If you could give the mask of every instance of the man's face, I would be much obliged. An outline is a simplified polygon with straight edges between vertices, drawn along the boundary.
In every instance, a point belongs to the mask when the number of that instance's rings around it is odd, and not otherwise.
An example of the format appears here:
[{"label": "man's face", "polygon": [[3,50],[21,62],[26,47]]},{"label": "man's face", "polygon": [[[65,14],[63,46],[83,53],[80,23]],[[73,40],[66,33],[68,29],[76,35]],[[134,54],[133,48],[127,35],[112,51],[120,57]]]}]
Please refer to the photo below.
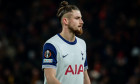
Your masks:
[{"label": "man's face", "polygon": [[78,10],[73,10],[70,15],[71,15],[69,18],[69,22],[68,20],[69,24],[68,22],[68,28],[69,28],[71,32],[73,32],[77,35],[81,35],[83,33],[83,29],[82,28],[84,23],[82,19],[81,12]]}]

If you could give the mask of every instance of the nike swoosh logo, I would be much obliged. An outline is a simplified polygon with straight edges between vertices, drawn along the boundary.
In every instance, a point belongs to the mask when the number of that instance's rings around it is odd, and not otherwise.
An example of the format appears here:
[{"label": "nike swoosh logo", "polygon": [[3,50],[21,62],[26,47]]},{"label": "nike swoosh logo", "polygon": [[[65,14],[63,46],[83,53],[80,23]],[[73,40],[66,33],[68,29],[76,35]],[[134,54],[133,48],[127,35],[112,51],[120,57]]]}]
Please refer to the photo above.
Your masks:
[{"label": "nike swoosh logo", "polygon": [[65,54],[67,55],[61,56],[64,58],[69,54]]}]

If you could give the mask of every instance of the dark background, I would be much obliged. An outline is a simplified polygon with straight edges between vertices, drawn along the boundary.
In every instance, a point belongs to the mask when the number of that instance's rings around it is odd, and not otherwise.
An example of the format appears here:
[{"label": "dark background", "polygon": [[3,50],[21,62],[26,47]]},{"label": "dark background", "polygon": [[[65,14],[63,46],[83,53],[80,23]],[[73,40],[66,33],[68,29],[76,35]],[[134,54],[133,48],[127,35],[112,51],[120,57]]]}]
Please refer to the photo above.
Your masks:
[{"label": "dark background", "polygon": [[[72,0],[68,0],[69,3],[77,5],[81,10],[83,16],[84,24],[84,33],[81,37],[86,41],[87,45],[87,55],[89,68],[88,70],[89,74],[92,84],[140,84],[140,11],[140,0],[76,0],[78,1]],[[61,26],[56,16],[57,9],[61,0],[0,0],[0,84],[43,84],[44,77],[43,72],[41,68],[42,64],[42,51],[44,42],[57,33],[61,32]]]}]

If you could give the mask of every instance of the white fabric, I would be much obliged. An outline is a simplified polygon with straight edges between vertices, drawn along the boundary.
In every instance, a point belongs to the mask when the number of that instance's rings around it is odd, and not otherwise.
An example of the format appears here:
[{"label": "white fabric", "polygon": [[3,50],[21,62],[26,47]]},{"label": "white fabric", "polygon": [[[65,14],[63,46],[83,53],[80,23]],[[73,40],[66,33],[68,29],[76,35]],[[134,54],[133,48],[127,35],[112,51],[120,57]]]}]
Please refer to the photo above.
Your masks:
[{"label": "white fabric", "polygon": [[[81,38],[76,37],[77,41],[77,43],[73,45],[69,44],[63,40],[57,35],[54,36],[47,41],[45,42],[47,43],[51,43],[56,48],[57,54],[57,62],[56,67],[52,66],[43,65],[43,68],[55,68],[56,70],[56,77],[61,83],[62,84],[83,84],[84,79],[83,72],[80,72],[78,75],[79,66],[81,71],[82,69],[82,65],[83,67],[83,71],[87,69],[89,67],[87,66],[86,65],[84,69],[84,65],[86,58],[86,45],[84,41],[85,40],[79,39]],[[45,79],[44,84],[48,84],[46,82],[46,78],[43,79]],[[72,67],[72,71],[70,67],[70,65]],[[83,61],[82,59],[83,56]],[[81,68],[80,66],[81,64]],[[74,75],[73,73],[74,71]],[[69,72],[66,72],[67,71]],[[45,78],[45,75],[44,76]]]}]

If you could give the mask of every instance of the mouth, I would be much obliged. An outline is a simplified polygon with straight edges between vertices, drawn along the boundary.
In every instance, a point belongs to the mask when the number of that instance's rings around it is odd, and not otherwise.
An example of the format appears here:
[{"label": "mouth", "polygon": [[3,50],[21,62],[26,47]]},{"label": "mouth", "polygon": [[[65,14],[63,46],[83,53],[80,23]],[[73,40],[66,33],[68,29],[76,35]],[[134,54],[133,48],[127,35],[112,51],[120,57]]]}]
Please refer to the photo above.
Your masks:
[{"label": "mouth", "polygon": [[78,27],[82,28],[84,26],[80,25]]}]

